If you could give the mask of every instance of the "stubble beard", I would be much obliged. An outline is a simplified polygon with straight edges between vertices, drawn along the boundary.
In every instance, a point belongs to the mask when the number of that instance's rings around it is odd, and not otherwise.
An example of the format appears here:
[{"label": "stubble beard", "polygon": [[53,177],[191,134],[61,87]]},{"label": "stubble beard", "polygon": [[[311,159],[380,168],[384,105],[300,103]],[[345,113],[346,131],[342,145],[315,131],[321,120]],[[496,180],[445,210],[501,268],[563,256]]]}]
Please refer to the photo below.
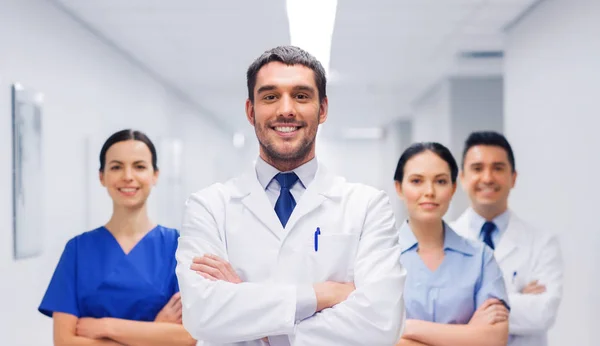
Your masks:
[{"label": "stubble beard", "polygon": [[267,134],[270,129],[271,128],[267,125],[261,128],[257,127],[256,120],[254,123],[257,137],[261,150],[265,157],[265,160],[276,168],[285,167],[289,170],[297,167],[306,162],[313,151],[317,130],[301,139],[301,141],[297,149],[286,153],[278,152],[273,141],[267,139]]}]

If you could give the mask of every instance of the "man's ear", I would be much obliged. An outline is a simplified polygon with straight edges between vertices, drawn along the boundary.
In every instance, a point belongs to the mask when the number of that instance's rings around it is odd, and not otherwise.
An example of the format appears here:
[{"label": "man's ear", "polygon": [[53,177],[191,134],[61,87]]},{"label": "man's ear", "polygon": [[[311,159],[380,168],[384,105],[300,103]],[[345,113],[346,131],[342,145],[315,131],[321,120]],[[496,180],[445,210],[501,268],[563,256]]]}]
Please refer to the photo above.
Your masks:
[{"label": "man's ear", "polygon": [[512,174],[512,181],[511,188],[514,188],[516,183],[517,175],[517,171],[514,171]]},{"label": "man's ear", "polygon": [[323,124],[327,119],[328,113],[328,98],[326,97],[320,102],[319,109],[319,124]]},{"label": "man's ear", "polygon": [[249,99],[246,100],[245,109],[246,115],[248,120],[253,127],[255,123],[255,116],[254,107],[252,101]]}]

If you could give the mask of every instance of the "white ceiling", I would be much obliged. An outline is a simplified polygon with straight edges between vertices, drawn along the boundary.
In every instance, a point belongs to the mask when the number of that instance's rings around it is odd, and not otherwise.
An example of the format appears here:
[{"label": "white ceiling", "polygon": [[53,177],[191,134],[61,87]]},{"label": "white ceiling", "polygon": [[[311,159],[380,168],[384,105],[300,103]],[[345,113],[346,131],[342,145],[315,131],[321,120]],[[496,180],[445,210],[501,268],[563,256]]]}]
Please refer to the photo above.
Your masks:
[{"label": "white ceiling", "polygon": [[[457,52],[503,50],[504,28],[538,0],[339,0],[333,37],[330,68],[332,72],[329,85],[330,111],[327,127],[339,128],[343,127],[378,126],[411,114],[411,103],[436,82],[449,75],[492,75],[501,73],[501,59],[467,60],[458,57]],[[245,73],[249,64],[266,49],[290,42],[285,0],[240,0],[218,1],[180,0],[53,0],[56,4],[146,69],[159,80],[191,100],[202,111],[232,130],[250,130],[242,111],[247,95]]]}]

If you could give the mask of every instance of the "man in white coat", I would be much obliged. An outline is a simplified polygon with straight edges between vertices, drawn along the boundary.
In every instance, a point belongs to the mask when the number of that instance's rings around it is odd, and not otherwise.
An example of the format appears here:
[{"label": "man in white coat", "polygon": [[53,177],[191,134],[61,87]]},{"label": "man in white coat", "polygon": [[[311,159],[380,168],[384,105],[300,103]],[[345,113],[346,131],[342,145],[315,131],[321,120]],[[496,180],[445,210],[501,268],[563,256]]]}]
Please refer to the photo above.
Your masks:
[{"label": "man in white coat", "polygon": [[469,196],[472,205],[451,226],[461,235],[483,241],[494,250],[494,254],[502,270],[508,292],[511,309],[509,320],[509,345],[547,346],[547,331],[554,324],[562,295],[563,268],[560,249],[557,237],[534,228],[519,218],[508,207],[509,192],[514,187],[517,176],[513,151],[505,137],[497,132],[473,132],[466,141],[463,156],[462,171],[460,175],[461,184]]},{"label": "man in white coat", "polygon": [[251,64],[247,72],[248,94],[246,113],[248,121],[254,126],[260,149],[256,163],[244,174],[223,184],[215,184],[194,194],[188,199],[176,256],[183,311],[183,324],[193,337],[204,341],[204,345],[261,345],[282,346],[371,345],[392,346],[399,340],[404,321],[403,289],[406,273],[399,261],[400,251],[393,213],[386,193],[361,184],[352,184],[329,172],[315,157],[315,142],[318,125],[326,122],[328,106],[325,72],[320,63],[305,51],[286,45],[267,51]]}]

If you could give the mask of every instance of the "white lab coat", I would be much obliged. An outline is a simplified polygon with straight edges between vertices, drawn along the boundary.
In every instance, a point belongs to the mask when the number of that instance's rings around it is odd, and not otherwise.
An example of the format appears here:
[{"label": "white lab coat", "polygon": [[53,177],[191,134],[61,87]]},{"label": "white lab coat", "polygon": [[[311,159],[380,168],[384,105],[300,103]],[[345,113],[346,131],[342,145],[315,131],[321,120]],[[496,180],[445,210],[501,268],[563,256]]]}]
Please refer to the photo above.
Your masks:
[{"label": "white lab coat", "polygon": [[[203,345],[266,345],[258,339],[268,335],[271,346],[381,345],[392,346],[399,339],[405,318],[403,296],[406,272],[399,262],[400,251],[393,213],[387,196],[382,192],[360,184],[352,184],[328,173],[320,163],[315,178],[301,197],[284,230],[256,175],[254,167],[240,177],[223,184],[216,184],[194,194],[188,199],[177,254],[177,272],[183,304],[183,325],[197,340],[204,340]],[[301,321],[295,321],[297,285],[307,285],[328,280],[355,283],[356,289],[347,300]],[[189,268],[194,256],[200,256],[211,253],[228,260],[244,282],[240,284],[206,280]],[[321,233],[318,239],[318,251],[314,250],[314,234],[318,226]]]},{"label": "white lab coat", "polygon": [[[562,287],[563,269],[561,253],[557,237],[540,231],[527,224],[511,212],[508,226],[495,248],[494,255],[503,273],[509,296],[510,311],[509,326],[510,339],[508,345],[513,346],[547,346],[547,331],[554,323],[562,296]],[[473,209],[469,209],[452,224],[452,228],[459,234],[474,239],[478,239],[480,230],[470,229],[470,213],[474,213]],[[538,279],[541,284],[546,286],[547,292],[538,295],[521,294],[520,290],[530,282]]]}]

